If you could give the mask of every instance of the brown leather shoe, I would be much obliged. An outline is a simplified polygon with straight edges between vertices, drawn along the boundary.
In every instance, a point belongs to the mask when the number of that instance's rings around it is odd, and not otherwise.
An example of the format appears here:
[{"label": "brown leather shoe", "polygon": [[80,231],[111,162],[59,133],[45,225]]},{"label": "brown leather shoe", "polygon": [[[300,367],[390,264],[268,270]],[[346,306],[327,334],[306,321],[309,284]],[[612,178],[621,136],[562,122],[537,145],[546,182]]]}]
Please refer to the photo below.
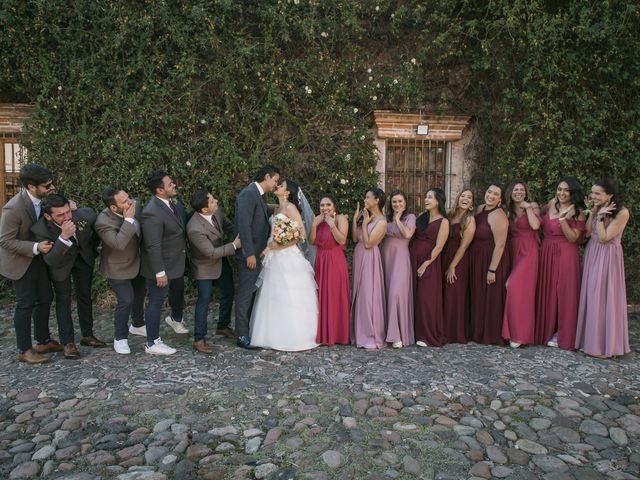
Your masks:
[{"label": "brown leather shoe", "polygon": [[73,343],[69,343],[64,346],[64,357],[68,359],[76,359],[80,358],[80,354],[75,344]]},{"label": "brown leather shoe", "polygon": [[18,355],[18,361],[25,362],[29,364],[34,364],[45,363],[49,362],[49,358],[37,352],[33,347],[23,352]]},{"label": "brown leather shoe", "polygon": [[197,352],[209,354],[213,353],[213,348],[209,345],[207,344],[206,340],[200,340],[198,341],[194,341],[193,343],[193,347]]},{"label": "brown leather shoe", "polygon": [[216,329],[215,333],[217,334],[215,335],[221,335],[234,340],[237,340],[237,336],[233,330],[229,327],[227,327],[220,329]]},{"label": "brown leather shoe", "polygon": [[96,348],[106,347],[106,343],[96,338],[96,337],[92,335],[90,336],[81,337],[80,342],[80,344],[84,346],[88,346]]},{"label": "brown leather shoe", "polygon": [[49,339],[46,343],[42,344],[37,344],[34,348],[37,353],[42,354],[44,353],[59,352],[64,350],[64,346],[60,343],[54,340]]}]

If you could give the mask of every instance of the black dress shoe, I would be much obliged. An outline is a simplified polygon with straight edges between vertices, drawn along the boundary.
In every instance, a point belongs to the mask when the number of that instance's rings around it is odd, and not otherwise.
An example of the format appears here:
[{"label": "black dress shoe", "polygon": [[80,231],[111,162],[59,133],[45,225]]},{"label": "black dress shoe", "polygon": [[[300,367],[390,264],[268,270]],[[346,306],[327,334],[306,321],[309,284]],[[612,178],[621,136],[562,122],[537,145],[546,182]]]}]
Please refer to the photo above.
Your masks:
[{"label": "black dress shoe", "polygon": [[258,348],[250,344],[250,338],[247,336],[240,336],[237,341],[237,345],[242,348],[250,350],[254,350]]}]

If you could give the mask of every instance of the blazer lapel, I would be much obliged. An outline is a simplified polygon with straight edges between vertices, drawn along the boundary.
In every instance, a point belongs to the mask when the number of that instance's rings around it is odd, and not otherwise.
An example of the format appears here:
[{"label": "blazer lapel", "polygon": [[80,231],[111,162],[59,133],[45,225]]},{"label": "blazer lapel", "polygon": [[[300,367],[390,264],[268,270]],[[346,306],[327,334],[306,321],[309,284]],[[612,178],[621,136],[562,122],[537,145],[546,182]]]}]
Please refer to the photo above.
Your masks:
[{"label": "blazer lapel", "polygon": [[[29,216],[34,224],[38,219],[36,215],[35,207],[28,194],[26,190],[23,190],[20,195],[25,208]],[[42,203],[41,206],[42,209]]]},{"label": "blazer lapel", "polygon": [[260,194],[260,192],[258,188],[254,182],[253,187],[259,199],[260,203],[261,206],[266,219],[268,220],[268,213],[266,203],[264,199]]},{"label": "blazer lapel", "polygon": [[173,219],[183,230],[184,226],[178,215],[173,213],[172,209],[160,199],[154,195],[155,200],[158,208],[162,211],[169,217]]}]

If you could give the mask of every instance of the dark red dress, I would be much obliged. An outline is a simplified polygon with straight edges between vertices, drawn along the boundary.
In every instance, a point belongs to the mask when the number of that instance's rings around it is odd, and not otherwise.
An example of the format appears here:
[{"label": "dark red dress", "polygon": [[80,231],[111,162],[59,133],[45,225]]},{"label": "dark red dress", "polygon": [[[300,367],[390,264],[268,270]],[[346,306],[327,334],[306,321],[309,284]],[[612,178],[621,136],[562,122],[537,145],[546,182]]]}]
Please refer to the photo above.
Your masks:
[{"label": "dark red dress", "polygon": [[317,226],[315,243],[317,250],[315,261],[315,280],[318,286],[319,312],[318,324],[317,343],[331,346],[335,344],[350,344],[349,328],[350,320],[350,299],[349,278],[347,264],[344,252],[345,245],[341,245],[336,242],[327,223],[323,222]]},{"label": "dark red dress", "polygon": [[493,235],[488,220],[488,215],[495,209],[482,211],[476,215],[476,228],[474,240],[470,248],[470,320],[471,332],[470,339],[478,343],[503,345],[502,326],[506,293],[505,284],[509,271],[509,257],[508,248],[505,247],[502,257],[497,265],[495,274],[496,282],[491,285],[487,284],[487,276],[495,244]]},{"label": "dark red dress", "polygon": [[449,343],[467,343],[469,328],[469,293],[468,289],[469,271],[469,249],[466,250],[461,260],[456,266],[456,274],[457,278],[453,284],[448,283],[444,275],[460,246],[462,240],[460,235],[461,227],[459,222],[451,225],[454,234],[449,239],[446,246],[443,261],[443,282],[444,286],[443,295],[444,323],[443,328],[444,342]]},{"label": "dark red dress", "polygon": [[[536,344],[546,344],[553,336],[557,330],[558,336],[557,341],[560,348],[571,350],[575,349],[578,309],[581,281],[581,272],[578,242],[574,243],[569,242],[563,232],[558,218],[551,219],[546,208],[542,219],[543,239],[541,249],[537,287],[537,305],[535,335]],[[573,229],[584,230],[585,221],[566,220]]]},{"label": "dark red dress", "polygon": [[524,344],[534,344],[536,288],[538,272],[539,254],[539,241],[538,232],[530,227],[526,213],[510,223],[510,249],[512,266],[508,281],[502,332],[503,339]]},{"label": "dark red dress", "polygon": [[420,265],[430,258],[436,242],[441,223],[444,218],[440,218],[429,223],[423,231],[417,228],[410,247],[410,253],[414,290],[414,310],[415,340],[424,342],[430,346],[442,346],[444,342],[442,333],[443,329],[442,270],[441,255],[432,262],[421,277],[416,274]]}]

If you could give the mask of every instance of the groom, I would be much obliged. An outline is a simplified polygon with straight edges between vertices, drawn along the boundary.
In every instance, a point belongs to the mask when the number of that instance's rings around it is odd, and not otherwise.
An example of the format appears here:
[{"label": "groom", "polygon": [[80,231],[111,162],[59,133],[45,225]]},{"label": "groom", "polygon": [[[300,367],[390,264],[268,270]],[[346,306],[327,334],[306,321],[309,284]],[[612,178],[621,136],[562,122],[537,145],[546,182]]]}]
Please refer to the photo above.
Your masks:
[{"label": "groom", "polygon": [[237,251],[236,258],[238,263],[239,277],[238,292],[236,298],[235,326],[238,337],[237,345],[246,349],[252,349],[251,340],[249,336],[249,325],[255,294],[257,289],[256,284],[261,268],[260,255],[266,247],[270,232],[269,217],[266,203],[263,197],[265,193],[274,191],[280,177],[279,170],[272,165],[265,165],[254,175],[254,182],[243,189],[236,199],[235,212],[235,225],[241,241],[241,249]]}]

